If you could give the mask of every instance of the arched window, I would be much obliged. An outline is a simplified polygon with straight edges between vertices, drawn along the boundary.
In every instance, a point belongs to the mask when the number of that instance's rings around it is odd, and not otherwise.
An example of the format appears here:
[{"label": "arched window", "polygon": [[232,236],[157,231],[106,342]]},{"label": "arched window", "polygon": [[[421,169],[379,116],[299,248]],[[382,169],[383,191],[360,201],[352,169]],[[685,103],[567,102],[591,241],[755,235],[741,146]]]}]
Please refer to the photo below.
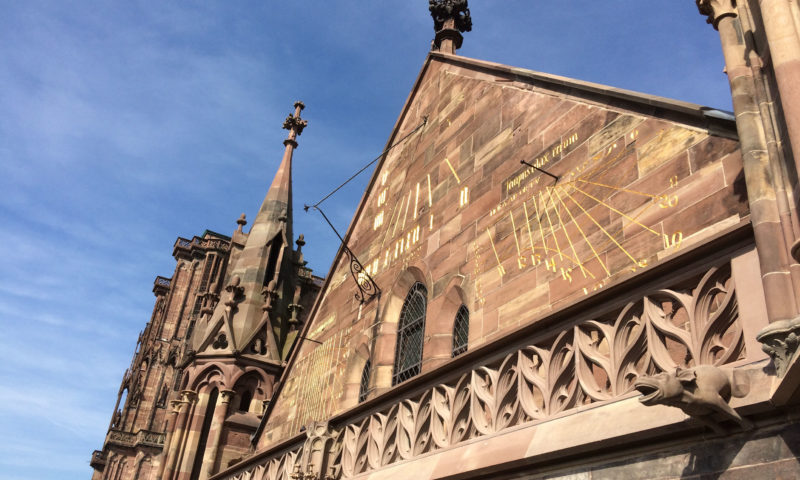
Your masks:
[{"label": "arched window", "polygon": [[368,359],[362,371],[360,383],[360,387],[358,401],[360,403],[366,400],[367,396],[369,392],[369,384],[371,373],[371,361]]},{"label": "arched window", "polygon": [[248,412],[252,401],[253,393],[250,389],[245,389],[241,394],[238,410],[244,412]]},{"label": "arched window", "polygon": [[455,357],[467,351],[468,346],[469,324],[469,311],[465,305],[461,305],[456,314],[453,330],[453,336],[452,357]]},{"label": "arched window", "polygon": [[398,328],[394,370],[392,384],[396,385],[420,373],[423,349],[423,340],[425,324],[427,293],[425,286],[417,281],[410,289],[405,299],[400,315]]}]

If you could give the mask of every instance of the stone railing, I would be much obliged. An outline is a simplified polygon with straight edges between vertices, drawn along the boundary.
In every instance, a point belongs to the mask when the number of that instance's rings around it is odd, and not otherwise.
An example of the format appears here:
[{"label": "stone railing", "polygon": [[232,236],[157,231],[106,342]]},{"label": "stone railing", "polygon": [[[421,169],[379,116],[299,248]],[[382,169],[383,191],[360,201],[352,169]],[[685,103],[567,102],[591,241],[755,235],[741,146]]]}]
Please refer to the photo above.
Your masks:
[{"label": "stone railing", "polygon": [[107,436],[107,443],[116,444],[116,445],[132,447],[135,445],[136,436],[137,435],[129,432],[120,431],[116,430],[110,430]]},{"label": "stone railing", "polygon": [[142,430],[137,433],[136,445],[144,445],[154,447],[163,447],[165,439],[165,434],[151,431]]},{"label": "stone railing", "polygon": [[127,432],[116,430],[110,430],[107,436],[107,443],[128,447],[135,447],[140,445],[158,448],[163,447],[166,434],[144,430],[141,430],[136,433]]},{"label": "stone railing", "polygon": [[[348,478],[478,437],[490,435],[523,423],[544,421],[569,410],[593,403],[610,401],[633,392],[633,384],[638,377],[704,364],[721,365],[745,358],[744,337],[730,264],[708,269],[704,274],[680,282],[670,289],[656,289],[624,305],[531,338],[522,346],[498,358],[496,353],[484,355],[487,360],[456,376],[450,376],[419,393],[391,404],[381,403],[370,413],[344,414],[331,420],[330,425],[313,424],[307,427],[307,439],[300,438],[260,454],[215,479],[250,480],[276,480],[290,478],[297,471],[314,471],[317,479]],[[327,438],[329,447],[319,450],[319,438]]]},{"label": "stone railing", "polygon": [[207,249],[225,251],[229,246],[229,242],[225,241],[221,239],[214,238],[210,239],[202,239],[196,236],[193,241],[195,245],[196,245],[203,249]]}]

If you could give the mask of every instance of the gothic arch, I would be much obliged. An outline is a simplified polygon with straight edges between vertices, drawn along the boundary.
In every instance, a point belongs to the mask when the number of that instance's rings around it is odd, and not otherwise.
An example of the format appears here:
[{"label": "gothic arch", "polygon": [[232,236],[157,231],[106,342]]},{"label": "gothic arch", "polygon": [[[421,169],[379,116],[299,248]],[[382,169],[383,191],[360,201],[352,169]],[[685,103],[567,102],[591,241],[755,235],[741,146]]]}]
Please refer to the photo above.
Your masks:
[{"label": "gothic arch", "polygon": [[427,371],[443,363],[452,357],[454,325],[458,311],[463,306],[468,306],[467,296],[462,287],[464,276],[456,275],[451,279],[441,295],[433,301],[426,326],[427,349],[422,371]]},{"label": "gothic arch", "polygon": [[152,475],[153,471],[153,464],[151,456],[148,454],[144,454],[140,452],[136,459],[135,464],[135,470],[136,472],[134,476],[137,480],[151,480]]},{"label": "gothic arch", "polygon": [[[249,371],[243,372],[239,375],[232,389],[235,393],[231,406],[231,411],[250,412],[253,408],[253,402],[267,398],[265,381],[262,374],[256,368],[250,368]],[[254,413],[260,413],[258,407]]]},{"label": "gothic arch", "polygon": [[200,371],[191,382],[191,390],[199,393],[201,391],[209,391],[215,387],[221,388],[225,388],[226,384],[223,369],[219,366],[215,364],[211,364]]},{"label": "gothic arch", "polygon": [[415,283],[420,282],[428,291],[428,296],[430,296],[432,282],[430,281],[428,272],[424,270],[422,265],[416,263],[399,273],[391,287],[386,293],[386,302],[381,313],[379,326],[372,358],[372,374],[374,381],[374,389],[378,394],[392,388],[392,378],[394,366],[398,324],[404,301],[409,291]]},{"label": "gothic arch", "polygon": [[231,375],[230,384],[236,385],[243,376],[254,374],[258,376],[260,382],[265,386],[267,382],[267,379],[264,374],[262,370],[256,367],[250,366],[242,368],[240,367]]},{"label": "gothic arch", "polygon": [[[353,354],[347,364],[343,380],[344,386],[344,396],[343,403],[346,405],[356,405],[358,401],[362,372],[367,361],[371,359],[371,339],[366,335],[361,335],[352,344],[357,346],[352,350]],[[369,384],[374,388],[375,379],[373,374]],[[374,368],[372,372],[374,375]]]}]

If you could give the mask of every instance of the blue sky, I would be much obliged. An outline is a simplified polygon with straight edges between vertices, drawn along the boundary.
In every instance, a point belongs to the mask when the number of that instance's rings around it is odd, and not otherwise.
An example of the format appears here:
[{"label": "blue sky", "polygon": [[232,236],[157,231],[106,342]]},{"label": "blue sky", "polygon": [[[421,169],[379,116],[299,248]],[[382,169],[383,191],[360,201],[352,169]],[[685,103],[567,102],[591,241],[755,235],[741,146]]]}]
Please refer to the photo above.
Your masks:
[{"label": "blue sky", "polygon": [[[241,212],[254,216],[281,158],[285,132],[279,128],[297,98],[305,101],[308,123],[295,158],[295,233],[306,234],[305,256],[318,275],[325,275],[338,243],[317,214],[302,213],[302,204],[314,202],[381,151],[429,48],[433,31],[425,0],[187,1],[0,1],[0,236],[5,242],[0,261],[0,417],[0,477],[7,479],[89,479],[89,455],[102,444],[121,377],[153,306],[152,283],[156,275],[171,276],[175,264],[170,252],[176,236],[200,235],[206,228],[230,235]],[[731,110],[718,37],[690,0],[567,0],[472,0],[473,32],[465,33],[463,55]],[[339,229],[344,232],[367,179],[366,174],[323,205]]]}]

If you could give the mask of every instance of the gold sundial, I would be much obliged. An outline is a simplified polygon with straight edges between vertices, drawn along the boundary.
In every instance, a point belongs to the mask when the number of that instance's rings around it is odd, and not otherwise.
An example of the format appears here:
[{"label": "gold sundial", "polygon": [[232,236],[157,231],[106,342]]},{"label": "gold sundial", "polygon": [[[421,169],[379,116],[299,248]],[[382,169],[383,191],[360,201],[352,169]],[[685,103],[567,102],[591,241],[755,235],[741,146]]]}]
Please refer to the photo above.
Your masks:
[{"label": "gold sundial", "polygon": [[[592,152],[579,148],[589,142],[570,131],[532,158],[522,158],[529,165],[522,165],[502,182],[494,182],[493,188],[502,188],[499,202],[470,217],[475,223],[476,234],[469,253],[476,301],[483,304],[483,286],[499,284],[523,272],[536,270],[535,285],[557,279],[561,290],[588,294],[607,284],[616,275],[646,267],[654,260],[680,247],[683,237],[682,231],[664,231],[662,220],[678,205],[678,175],[658,176],[660,164],[642,164],[634,151],[639,132],[634,127]],[[378,178],[376,192],[370,199],[373,239],[366,271],[373,276],[401,261],[407,263],[424,255],[423,240],[445,225],[455,214],[470,207],[471,193],[483,179],[479,168],[461,168],[462,159],[447,157],[424,166],[408,161],[416,155],[412,145],[388,161]],[[512,154],[507,161],[519,163],[520,158]],[[642,167],[656,174],[640,175]],[[462,230],[470,226],[461,223]]]},{"label": "gold sundial", "polygon": [[[576,134],[566,136],[561,143],[544,152],[503,184],[508,196],[491,210],[479,233],[484,236],[489,246],[497,275],[501,278],[515,270],[542,269],[551,276],[560,276],[565,284],[578,287],[586,294],[603,286],[615,275],[645,267],[662,251],[679,249],[683,236],[682,231],[666,232],[658,224],[666,212],[678,205],[678,176],[659,179],[636,185],[637,165],[634,147],[638,132],[634,130],[594,153],[583,157],[566,155],[562,161],[551,160],[580,141]],[[514,240],[503,249],[499,244],[510,235]],[[546,168],[558,174],[539,171]],[[476,245],[476,258],[482,254]],[[540,277],[549,276],[543,272]]]}]

